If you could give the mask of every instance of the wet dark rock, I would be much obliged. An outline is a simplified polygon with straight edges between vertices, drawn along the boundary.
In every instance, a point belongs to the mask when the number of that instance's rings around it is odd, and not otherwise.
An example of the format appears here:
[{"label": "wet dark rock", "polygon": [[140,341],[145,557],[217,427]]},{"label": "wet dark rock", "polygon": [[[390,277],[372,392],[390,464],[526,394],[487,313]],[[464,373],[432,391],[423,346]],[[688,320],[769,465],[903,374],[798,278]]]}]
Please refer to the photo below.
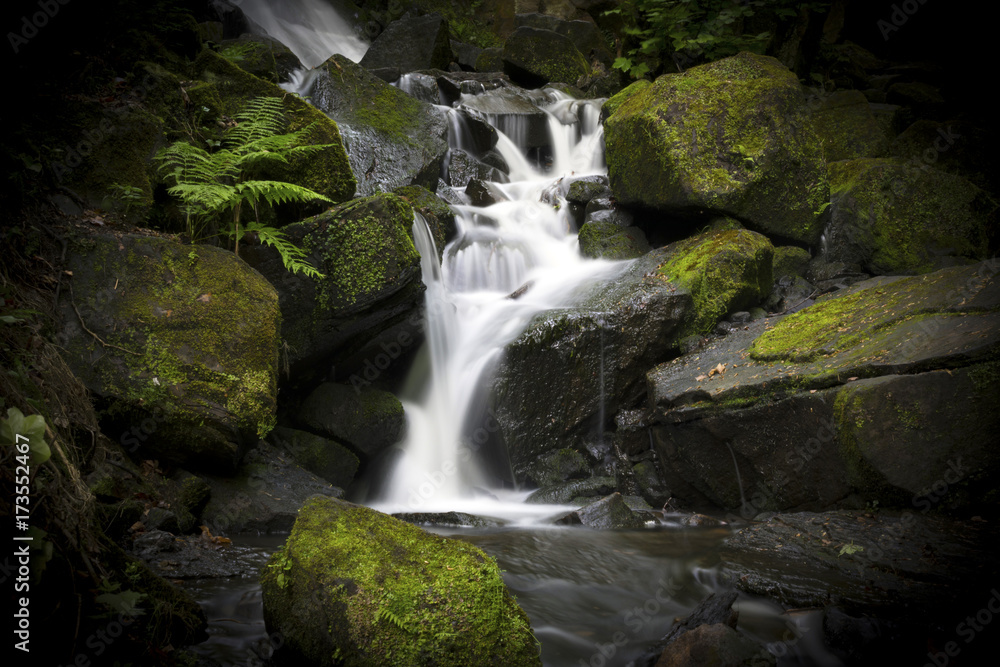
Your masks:
[{"label": "wet dark rock", "polygon": [[549,99],[540,91],[526,91],[516,87],[501,87],[484,94],[464,97],[456,109],[486,119],[499,130],[512,137],[519,137],[525,148],[536,149],[549,146],[551,142],[548,127],[548,116],[537,106]]},{"label": "wet dark rock", "polygon": [[482,48],[456,40],[451,40],[451,47],[454,54],[456,62],[460,65],[463,70],[472,71],[476,69],[476,63],[483,50]]},{"label": "wet dark rock", "polygon": [[475,68],[477,72],[486,73],[499,73],[504,71],[503,49],[499,47],[491,47],[483,50],[477,57]]},{"label": "wet dark rock", "polygon": [[534,318],[520,337],[507,346],[494,378],[494,407],[516,475],[523,465],[539,455],[587,436],[602,408],[599,381],[603,369],[605,414],[614,414],[623,407],[634,405],[641,394],[642,378],[651,363],[672,353],[692,330],[707,333],[725,312],[755,303],[770,286],[770,244],[761,236],[743,229],[707,233],[647,253],[606,283],[598,286],[577,307],[550,311]]},{"label": "wet dark rock", "polygon": [[575,480],[539,489],[529,496],[526,502],[537,504],[567,504],[573,499],[580,496],[602,496],[614,492],[616,483],[614,477],[592,477],[587,479]]},{"label": "wet dark rock", "polygon": [[504,44],[503,55],[504,72],[508,74],[512,80],[528,89],[538,88],[549,82],[573,83],[590,73],[589,61],[577,48],[576,44],[570,38],[550,30],[522,26],[516,29]]},{"label": "wet dark rock", "polygon": [[715,665],[719,667],[740,667],[746,665],[776,665],[776,659],[766,648],[726,625],[715,624],[713,625],[701,625],[678,638],[667,647],[656,663],[656,667],[686,667],[690,665]]},{"label": "wet dark rock", "polygon": [[[639,227],[621,225],[616,222],[590,219],[580,229],[578,238],[581,252],[586,257],[622,260],[637,258],[651,249],[643,231]],[[590,217],[607,217],[612,218],[618,211],[599,211]],[[607,216],[601,216],[601,214],[612,214]]]},{"label": "wet dark rock", "polygon": [[337,122],[357,184],[357,194],[366,195],[414,184],[433,190],[436,186],[447,148],[447,124],[441,112],[428,103],[421,102],[375,76],[363,67],[340,55],[334,55],[315,79],[310,95],[313,104]]},{"label": "wet dark rock", "polygon": [[655,462],[648,460],[636,463],[632,469],[633,477],[639,488],[642,497],[655,507],[662,507],[671,496],[671,492],[664,482]]},{"label": "wet dark rock", "polygon": [[644,527],[645,523],[641,517],[630,509],[623,499],[620,493],[616,492],[606,497],[591,503],[556,520],[555,523],[559,525],[582,525],[590,528],[606,530],[617,529],[632,529]]},{"label": "wet dark rock", "polygon": [[146,562],[157,575],[171,579],[191,579],[233,577],[254,577],[267,559],[267,553],[255,548],[230,544],[221,544],[207,536],[177,537],[170,533],[160,530],[152,530],[137,536],[133,542],[132,551],[134,555]]},{"label": "wet dark rock", "polygon": [[479,160],[473,155],[461,149],[451,149],[447,163],[448,173],[448,183],[453,187],[466,187],[471,180],[476,179],[484,181],[504,182],[508,179],[505,174]]},{"label": "wet dark rock", "polygon": [[601,63],[607,67],[611,66],[614,60],[614,54],[608,46],[598,26],[591,22],[580,20],[565,20],[556,16],[539,13],[518,14],[515,18],[515,25],[519,27],[524,26],[551,31],[568,38],[575,44],[577,49],[591,62],[596,61]]},{"label": "wet dark rock", "polygon": [[575,477],[585,477],[590,469],[583,455],[571,448],[564,448],[541,457],[525,467],[525,481],[542,488],[561,483]]},{"label": "wet dark rock", "polygon": [[320,477],[336,487],[347,488],[353,480],[359,466],[358,458],[348,449],[336,441],[303,431],[282,427],[276,427],[269,436],[270,441],[291,455],[297,464],[306,470]]},{"label": "wet dark rock", "polygon": [[[411,72],[390,81],[380,76],[389,83],[395,83],[400,90],[421,101],[430,104],[441,104],[441,96],[438,85],[437,78],[429,74]],[[385,70],[373,70],[376,75]]]},{"label": "wet dark rock", "polygon": [[478,178],[471,180],[466,188],[466,194],[469,198],[470,202],[475,206],[483,207],[491,205],[500,201],[504,201],[507,199],[498,188],[490,182]]},{"label": "wet dark rock", "polygon": [[[793,315],[756,321],[706,345],[695,354],[659,365],[647,375],[654,441],[666,483],[674,495],[691,501],[709,499],[717,507],[740,510],[745,519],[762,510],[856,506],[859,494],[886,504],[909,506],[913,502],[970,508],[977,493],[988,498],[993,486],[986,480],[1000,465],[993,453],[998,416],[985,406],[996,400],[997,386],[987,381],[992,356],[1000,346],[1000,291],[995,287],[996,275],[986,266],[950,269],[921,277],[873,280],[819,299],[814,305]],[[929,491],[948,475],[947,496]]]},{"label": "wet dark rock", "polygon": [[979,608],[986,595],[982,582],[994,581],[1000,572],[992,555],[998,544],[995,532],[986,524],[939,517],[910,510],[901,512],[840,511],[817,514],[806,512],[782,514],[740,530],[727,540],[721,551],[722,563],[740,590],[774,599],[789,607],[820,607],[834,603],[846,613],[892,617],[894,612],[912,620],[916,610],[933,610],[936,618],[950,618],[949,614]]},{"label": "wet dark rock", "polygon": [[730,322],[735,325],[741,325],[746,324],[751,321],[752,317],[750,311],[740,311],[732,314],[729,318]]},{"label": "wet dark rock", "polygon": [[156,531],[164,531],[177,534],[180,530],[177,517],[175,513],[167,509],[159,507],[153,507],[148,510],[143,519],[143,523],[146,529]]},{"label": "wet dark rock", "polygon": [[[638,229],[633,224],[634,219],[631,213],[619,208],[594,210],[585,214],[585,223],[592,223],[604,225],[613,225],[620,228]],[[645,239],[645,232],[641,234]]]},{"label": "wet dark rock", "polygon": [[350,386],[332,383],[323,383],[312,392],[299,409],[297,417],[302,424],[311,429],[325,434],[347,445],[367,460],[371,460],[387,448],[399,442],[405,425],[402,405],[394,395],[388,392],[369,388],[358,390]]},{"label": "wet dark rock", "polygon": [[434,526],[453,527],[493,528],[505,525],[505,520],[453,511],[441,513],[398,513],[392,514],[393,517],[413,524]]},{"label": "wet dark rock", "polygon": [[814,303],[813,297],[817,296],[820,292],[815,287],[803,278],[796,276],[790,276],[786,274],[775,283],[774,288],[763,305],[768,311],[776,313],[789,313],[798,311]]},{"label": "wet dark rock", "polygon": [[606,197],[610,195],[611,191],[609,186],[607,177],[602,175],[590,175],[576,178],[570,182],[566,195],[566,200],[572,204],[580,204],[585,205],[595,198]]},{"label": "wet dark rock", "polygon": [[285,451],[262,441],[245,459],[244,463],[233,477],[208,477],[212,490],[212,496],[203,513],[203,521],[213,534],[233,534],[243,532],[282,533],[291,529],[299,509],[309,497],[316,494],[342,498],[344,491],[298,466]]},{"label": "wet dark rock", "polygon": [[360,62],[361,66],[370,69],[393,67],[404,73],[433,68],[446,69],[453,58],[449,36],[448,23],[438,14],[428,14],[420,17],[410,17],[391,22],[373,42]]}]

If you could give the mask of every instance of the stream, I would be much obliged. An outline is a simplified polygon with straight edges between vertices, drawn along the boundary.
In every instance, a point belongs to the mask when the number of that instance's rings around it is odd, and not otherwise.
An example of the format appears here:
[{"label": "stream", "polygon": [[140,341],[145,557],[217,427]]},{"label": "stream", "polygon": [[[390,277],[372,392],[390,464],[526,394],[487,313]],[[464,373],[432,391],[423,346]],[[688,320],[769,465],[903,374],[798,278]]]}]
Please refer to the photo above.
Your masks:
[{"label": "stream", "polygon": [[[545,525],[543,520],[568,507],[524,504],[527,492],[511,491],[513,477],[502,446],[475,447],[476,429],[489,420],[486,397],[489,376],[503,350],[539,312],[572,305],[597,283],[613,279],[628,263],[583,258],[565,196],[573,179],[606,177],[599,100],[576,100],[555,89],[525,91],[512,86],[463,94],[452,107],[436,105],[437,112],[448,116],[450,149],[466,147],[469,117],[490,123],[499,133],[496,148],[509,168],[509,180],[487,184],[496,203],[473,207],[462,187],[451,188],[458,234],[444,249],[441,263],[425,222],[417,215],[413,237],[422,257],[422,277],[426,286],[427,342],[401,395],[408,421],[407,436],[397,447],[394,466],[364,486],[372,492],[351,499],[388,513],[461,511],[504,519],[503,528],[429,530],[473,543],[497,559],[506,583],[528,615],[546,667],[626,665],[646,654],[678,618],[687,614],[710,593],[724,588],[718,577],[718,549],[730,528],[686,528],[668,521],[644,530],[602,531]],[[198,580],[185,584],[208,613],[211,638],[194,650],[219,664],[262,664],[281,639],[266,636],[259,583],[254,579]],[[811,614],[783,615],[776,606],[740,597],[740,629],[766,644],[781,664],[840,664],[821,649],[821,632],[811,632]],[[237,537],[238,548],[256,550],[262,558],[283,542],[285,536]],[[307,97],[316,72],[297,71],[285,88]],[[527,143],[541,131],[549,134],[548,146]],[[406,74],[396,85],[406,91],[414,86]],[[593,391],[603,392],[603,377]]]}]

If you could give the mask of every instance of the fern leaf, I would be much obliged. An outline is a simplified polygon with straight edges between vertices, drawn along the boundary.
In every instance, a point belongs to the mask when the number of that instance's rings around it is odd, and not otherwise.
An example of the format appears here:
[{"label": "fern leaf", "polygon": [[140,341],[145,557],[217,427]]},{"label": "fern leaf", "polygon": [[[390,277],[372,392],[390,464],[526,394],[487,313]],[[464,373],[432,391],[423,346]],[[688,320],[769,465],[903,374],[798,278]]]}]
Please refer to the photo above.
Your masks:
[{"label": "fern leaf", "polygon": [[277,229],[255,222],[251,222],[245,228],[245,232],[255,232],[262,243],[276,249],[281,257],[285,268],[294,274],[300,272],[309,277],[317,279],[326,277],[305,260],[307,253],[286,239],[284,233]]}]

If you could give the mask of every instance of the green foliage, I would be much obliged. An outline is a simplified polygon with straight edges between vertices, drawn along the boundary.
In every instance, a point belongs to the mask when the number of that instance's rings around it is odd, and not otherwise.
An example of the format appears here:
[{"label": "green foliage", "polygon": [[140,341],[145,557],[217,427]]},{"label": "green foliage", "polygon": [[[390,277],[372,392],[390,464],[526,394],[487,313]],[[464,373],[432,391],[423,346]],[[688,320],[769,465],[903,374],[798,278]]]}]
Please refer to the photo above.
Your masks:
[{"label": "green foliage", "polygon": [[305,187],[281,181],[251,179],[252,174],[261,167],[279,163],[287,165],[291,156],[314,154],[330,146],[304,144],[312,129],[311,125],[291,133],[282,134],[285,127],[283,103],[277,97],[258,97],[249,101],[236,116],[237,125],[226,133],[221,148],[211,153],[199,146],[180,141],[160,151],[156,157],[160,171],[172,185],[167,192],[181,200],[187,219],[189,237],[195,240],[207,221],[214,220],[228,212],[232,215],[230,224],[223,228],[224,233],[233,238],[238,252],[239,242],[247,232],[255,232],[261,241],[277,249],[287,269],[315,277],[322,275],[304,260],[304,253],[287,241],[277,229],[261,224],[256,214],[256,221],[241,227],[241,214],[246,206],[259,215],[259,206],[316,200],[333,203],[328,198]]},{"label": "green foliage", "polygon": [[122,590],[119,583],[104,579],[100,587],[101,593],[94,599],[109,610],[100,617],[114,618],[120,615],[132,618],[143,615],[145,610],[137,606],[147,595],[128,589]]},{"label": "green foliage", "polygon": [[0,444],[14,446],[20,456],[26,456],[30,450],[32,464],[37,466],[48,460],[52,455],[48,444],[45,440],[46,422],[41,415],[24,416],[18,408],[12,407],[7,410],[7,418],[0,421]]},{"label": "green foliage", "polygon": [[846,544],[841,547],[838,557],[839,557],[845,554],[850,555],[863,551],[864,547],[860,545],[855,545],[852,540],[850,544]]},{"label": "green foliage", "polygon": [[143,191],[140,187],[116,183],[111,184],[111,196],[122,204],[126,217],[130,213],[133,208],[141,206],[147,202]]},{"label": "green foliage", "polygon": [[637,79],[658,68],[666,61],[672,59],[678,71],[696,63],[716,60],[743,51],[761,52],[771,37],[771,33],[743,34],[744,22],[760,11],[769,11],[779,20],[796,17],[803,10],[824,11],[828,3],[792,0],[633,0],[605,13],[620,15],[626,26],[624,30],[633,45],[626,55],[617,59],[612,65]]}]

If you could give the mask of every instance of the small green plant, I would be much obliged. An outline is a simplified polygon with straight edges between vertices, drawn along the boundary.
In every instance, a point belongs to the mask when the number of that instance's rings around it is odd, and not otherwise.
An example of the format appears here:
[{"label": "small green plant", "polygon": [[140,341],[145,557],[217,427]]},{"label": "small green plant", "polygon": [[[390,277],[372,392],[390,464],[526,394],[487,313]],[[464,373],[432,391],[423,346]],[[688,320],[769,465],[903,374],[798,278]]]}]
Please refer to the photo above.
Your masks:
[{"label": "small green plant", "polygon": [[[235,117],[238,124],[227,132],[219,149],[213,152],[186,142],[178,141],[158,153],[159,170],[172,185],[167,192],[181,200],[186,215],[188,231],[193,240],[206,219],[218,219],[229,213],[229,223],[222,227],[223,232],[234,239],[237,255],[240,241],[247,232],[255,232],[261,242],[276,248],[287,270],[321,278],[321,273],[305,261],[305,253],[286,240],[282,232],[259,222],[259,206],[291,202],[322,201],[332,203],[328,198],[305,187],[281,181],[252,179],[251,175],[262,166],[278,163],[287,164],[292,156],[310,155],[327,148],[330,144],[310,145],[304,143],[312,129],[311,125],[291,133],[284,133],[284,106],[279,98],[260,97],[252,99]],[[241,217],[247,209],[253,209],[255,220],[243,226]]]},{"label": "small green plant", "polygon": [[147,596],[145,594],[127,589],[122,591],[119,583],[104,579],[100,586],[101,593],[94,599],[108,610],[101,617],[113,617],[120,615],[132,618],[143,615],[146,611],[137,605]]},{"label": "small green plant", "polygon": [[7,418],[0,421],[0,445],[15,447],[17,454],[17,462],[27,466],[29,458],[32,465],[40,465],[51,457],[51,452],[48,444],[45,440],[46,426],[44,418],[40,415],[25,416],[17,407],[7,409]]},{"label": "small green plant", "polygon": [[842,546],[838,555],[839,557],[845,554],[850,555],[863,551],[864,547],[860,545],[855,545],[852,540],[850,544],[846,544]]},{"label": "small green plant", "polygon": [[145,202],[145,197],[142,189],[138,187],[129,185],[125,185],[118,183],[114,183],[110,187],[112,197],[122,204],[126,216],[128,216],[133,209],[143,205]]}]

